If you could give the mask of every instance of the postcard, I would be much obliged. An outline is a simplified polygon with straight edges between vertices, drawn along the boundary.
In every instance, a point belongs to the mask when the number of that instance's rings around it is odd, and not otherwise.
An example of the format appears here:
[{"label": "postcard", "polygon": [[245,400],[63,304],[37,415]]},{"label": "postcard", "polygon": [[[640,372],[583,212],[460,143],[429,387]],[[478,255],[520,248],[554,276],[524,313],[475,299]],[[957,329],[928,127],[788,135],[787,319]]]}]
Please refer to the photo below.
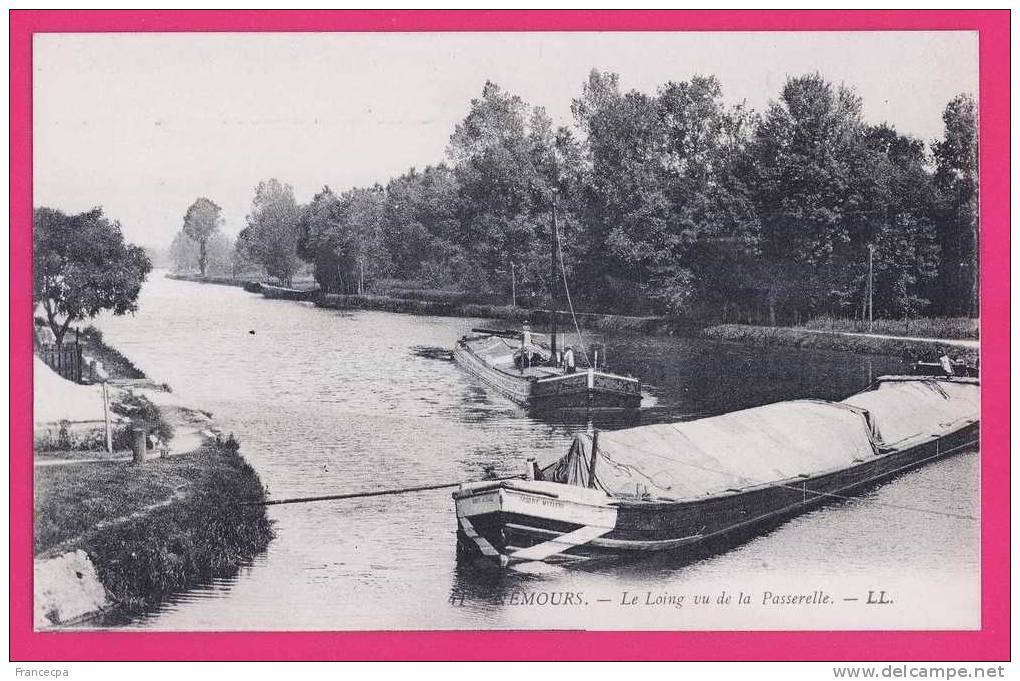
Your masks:
[{"label": "postcard", "polygon": [[[612,631],[619,641],[665,632],[746,637],[827,633],[836,658],[874,635],[981,641],[982,660],[1004,650],[989,626],[1006,616],[988,581],[1002,572],[987,542],[1008,527],[1008,424],[990,425],[1006,391],[1008,149],[1008,66],[989,40],[1008,40],[1008,13],[636,13],[511,12],[493,15],[401,12],[373,13],[91,14],[15,12],[12,95],[23,96],[12,199],[12,330],[21,334],[22,404],[24,452],[12,447],[12,481],[25,480],[22,570],[32,565],[20,603],[26,651],[46,637],[57,660],[86,635],[115,659],[118,636],[157,633],[239,637],[236,656],[271,657],[243,643],[255,631],[333,637],[373,631],[398,659],[408,632],[492,637],[494,659],[507,653],[501,634],[570,637]],[[208,647],[172,657],[218,658]]]}]

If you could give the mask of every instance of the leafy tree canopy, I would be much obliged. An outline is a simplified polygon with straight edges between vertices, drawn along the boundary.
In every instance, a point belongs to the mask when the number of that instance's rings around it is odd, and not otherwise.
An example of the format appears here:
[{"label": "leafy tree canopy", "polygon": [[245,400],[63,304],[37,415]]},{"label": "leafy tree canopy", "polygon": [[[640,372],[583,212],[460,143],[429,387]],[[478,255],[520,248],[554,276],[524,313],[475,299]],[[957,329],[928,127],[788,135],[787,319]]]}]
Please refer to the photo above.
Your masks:
[{"label": "leafy tree canopy", "polygon": [[268,275],[289,285],[300,264],[297,252],[297,244],[301,235],[299,222],[301,213],[290,185],[281,183],[276,178],[260,182],[256,188],[251,210],[246,219],[246,226],[238,236],[238,247],[253,261],[264,267]]},{"label": "leafy tree canopy", "polygon": [[557,126],[545,110],[487,81],[451,133],[444,163],[407,171],[383,184],[335,192],[326,187],[305,206],[297,206],[291,188],[273,179],[260,184],[234,253],[235,271],[254,265],[287,282],[303,260],[313,263],[318,282],[329,291],[355,292],[391,276],[413,284],[509,297],[511,285],[527,304],[558,304],[563,292],[551,258],[553,212],[574,300],[590,309],[667,314],[711,320],[788,322],[819,314],[864,316],[870,290],[877,315],[912,316],[928,310],[956,314],[976,312],[977,194],[977,109],[972,96],[956,96],[944,110],[945,138],[929,144],[902,134],[889,125],[866,123],[857,93],[816,73],[791,76],[762,113],[726,101],[721,82],[707,74],[665,83],[652,92],[624,89],[617,74],[592,70],[572,103],[573,125]]},{"label": "leafy tree canopy", "polygon": [[150,260],[142,248],[125,242],[119,224],[104,217],[101,207],[76,215],[68,215],[58,210],[41,207],[34,210],[33,231],[33,292],[35,304],[41,306],[58,343],[62,343],[66,331],[73,322],[91,319],[105,310],[120,316],[136,310],[138,294],[145,279],[152,268]]},{"label": "leafy tree canopy", "polygon": [[200,272],[204,277],[206,273],[207,259],[207,244],[209,240],[221,227],[223,220],[220,207],[209,199],[203,197],[196,200],[188,209],[184,217],[183,233],[198,245],[198,256],[197,260]]}]

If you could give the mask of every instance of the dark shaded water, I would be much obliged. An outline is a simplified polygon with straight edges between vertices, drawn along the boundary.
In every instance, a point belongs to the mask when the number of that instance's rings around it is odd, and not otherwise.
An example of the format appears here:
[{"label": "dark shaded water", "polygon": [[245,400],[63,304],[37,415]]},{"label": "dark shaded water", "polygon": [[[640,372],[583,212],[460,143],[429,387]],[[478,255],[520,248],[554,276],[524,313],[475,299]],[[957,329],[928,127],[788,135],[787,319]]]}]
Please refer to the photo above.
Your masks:
[{"label": "dark shaded water", "polygon": [[[978,525],[970,520],[891,509],[894,504],[978,515],[978,456],[968,452],[906,475],[859,498],[804,514],[763,535],[705,556],[665,555],[632,563],[568,569],[534,565],[525,572],[497,572],[458,564],[455,555],[455,518],[449,491],[270,508],[277,535],[267,551],[237,575],[184,593],[129,626],[164,629],[611,628],[807,628],[970,627],[978,625]],[[109,340],[155,380],[168,382],[187,403],[211,411],[224,429],[233,432],[274,498],[429,484],[518,473],[528,455],[547,461],[562,454],[579,427],[609,428],[687,418],[798,397],[841,398],[865,387],[875,375],[903,370],[898,359],[784,349],[763,350],[684,339],[623,335],[607,337],[613,369],[639,376],[649,387],[645,410],[636,415],[567,413],[539,420],[485,389],[443,356],[460,336],[481,320],[322,310],[309,304],[267,300],[239,289],[168,280],[157,273],[145,287],[136,317],[102,319],[99,324]],[[824,589],[842,597],[838,608],[790,608],[759,605],[765,591]],[[740,608],[643,604],[657,594],[717,594],[752,593],[753,602]],[[870,588],[897,593],[896,605],[877,610],[843,599],[865,595]],[[537,605],[536,593],[583,593],[576,606]],[[622,606],[626,593],[641,595],[642,605]]]}]

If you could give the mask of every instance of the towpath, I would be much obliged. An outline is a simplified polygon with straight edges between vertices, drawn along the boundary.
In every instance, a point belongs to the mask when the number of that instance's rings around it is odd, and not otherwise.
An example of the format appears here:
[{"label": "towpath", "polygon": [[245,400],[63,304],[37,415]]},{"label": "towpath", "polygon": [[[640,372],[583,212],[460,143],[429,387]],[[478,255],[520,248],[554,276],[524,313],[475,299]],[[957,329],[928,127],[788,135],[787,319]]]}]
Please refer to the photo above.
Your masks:
[{"label": "towpath", "polygon": [[800,328],[799,330],[811,333],[863,337],[892,340],[924,342],[958,347],[972,349],[979,349],[980,345],[980,341],[975,339],[946,339],[919,337],[891,335],[857,332],[834,331],[819,329],[814,329]]},{"label": "towpath", "polygon": [[[168,444],[167,457],[183,454],[197,450],[207,441],[216,437],[218,430],[207,413],[184,406],[177,396],[144,380],[138,381],[110,381],[118,387],[129,387],[142,394],[160,409],[163,417],[174,429],[174,435]],[[118,462],[123,463],[132,461],[131,455],[120,455],[89,458],[44,458],[35,460],[35,466],[41,467],[110,462]]]}]

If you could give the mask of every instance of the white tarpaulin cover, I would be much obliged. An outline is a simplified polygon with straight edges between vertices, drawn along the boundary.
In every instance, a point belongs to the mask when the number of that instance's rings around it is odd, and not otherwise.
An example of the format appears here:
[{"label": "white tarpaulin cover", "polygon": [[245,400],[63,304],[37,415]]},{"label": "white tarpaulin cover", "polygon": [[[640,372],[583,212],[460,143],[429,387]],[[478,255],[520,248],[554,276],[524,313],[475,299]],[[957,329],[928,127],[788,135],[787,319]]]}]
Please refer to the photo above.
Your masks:
[{"label": "white tarpaulin cover", "polygon": [[[876,388],[836,403],[812,400],[787,401],[688,422],[652,425],[599,433],[594,485],[612,496],[674,499],[690,499],[845,467],[879,453],[878,445],[889,446],[918,433],[937,434],[962,425],[966,419],[978,419],[978,384],[916,379],[884,381]],[[544,479],[579,486],[588,486],[593,436],[583,434],[576,436],[568,454],[542,471]]]},{"label": "white tarpaulin cover", "polygon": [[[613,496],[688,499],[842,467],[876,454],[871,430],[863,411],[845,405],[813,400],[799,400],[773,404],[687,422],[654,425],[599,433],[595,472],[596,486]],[[543,471],[543,478],[571,485],[588,486],[592,436],[578,434],[567,455]]]},{"label": "white tarpaulin cover", "polygon": [[940,434],[955,429],[968,420],[975,421],[979,419],[980,409],[979,404],[980,386],[975,382],[954,382],[942,380],[882,380],[876,390],[869,390],[846,399],[843,403],[867,410],[878,440],[883,446],[896,447],[899,442],[920,436]]},{"label": "white tarpaulin cover", "polygon": [[[520,352],[520,341],[493,336],[474,341],[470,341],[469,344],[474,353],[490,366],[499,367],[511,367],[515,365],[515,361]],[[533,343],[528,345],[527,349],[533,364],[548,361],[550,355],[549,351]]]}]

